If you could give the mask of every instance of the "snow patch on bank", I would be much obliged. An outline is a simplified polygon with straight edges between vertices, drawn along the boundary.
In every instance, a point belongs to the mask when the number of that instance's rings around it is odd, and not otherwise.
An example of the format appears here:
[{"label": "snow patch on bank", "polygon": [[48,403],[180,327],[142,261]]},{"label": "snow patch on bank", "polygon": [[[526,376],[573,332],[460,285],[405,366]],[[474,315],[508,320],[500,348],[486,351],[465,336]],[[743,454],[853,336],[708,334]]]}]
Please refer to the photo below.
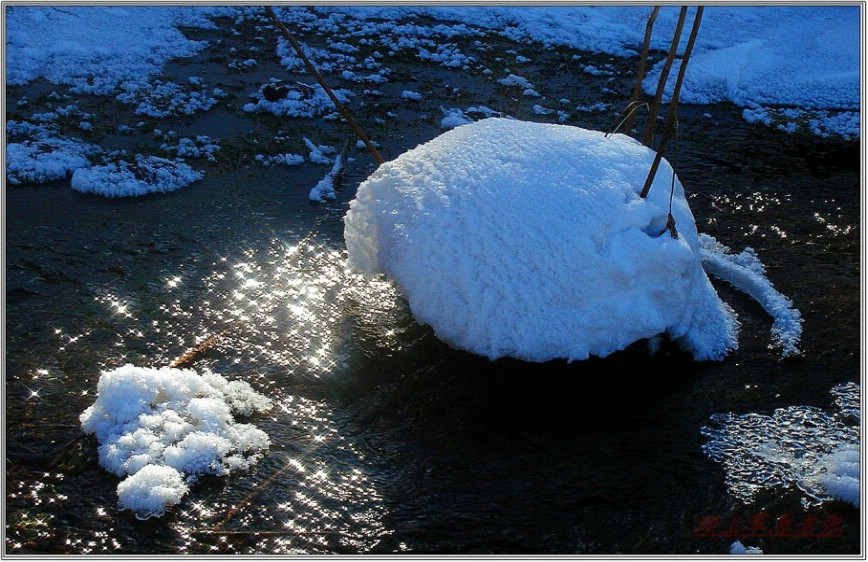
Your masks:
[{"label": "snow patch on bank", "polygon": [[[812,133],[856,138],[859,134],[860,72],[860,15],[859,6],[721,6],[706,6],[700,31],[680,95],[683,103],[705,104],[726,101],[748,109],[765,109],[783,106],[820,110],[810,115]],[[642,44],[646,20],[652,7],[618,6],[408,7],[320,7],[315,10],[323,17],[349,15],[339,29],[375,44],[379,43],[397,52],[399,48],[419,48],[420,37],[435,36],[444,28],[453,33],[480,34],[480,30],[523,43],[538,42],[543,48],[561,46],[624,57],[637,55]],[[678,6],[664,6],[658,15],[651,41],[652,52],[668,50],[679,11]],[[656,54],[643,85],[647,94],[654,94],[664,62]],[[312,27],[315,15],[288,7],[283,13]],[[439,21],[435,26],[412,25],[406,22],[428,17]],[[667,85],[667,96],[671,94],[680,62],[676,61]],[[607,73],[611,70],[581,65],[589,73]],[[679,52],[683,52],[689,33],[683,32]],[[443,22],[460,22],[451,28]],[[443,34],[441,42],[453,35]],[[691,8],[688,25],[695,10]]]},{"label": "snow patch on bank", "polygon": [[123,81],[139,81],[158,73],[169,59],[193,55],[206,46],[206,42],[187,40],[177,27],[183,25],[214,27],[208,18],[222,13],[221,9],[212,7],[150,7],[113,5],[109,6],[69,6],[64,8],[44,6],[15,6],[7,8],[6,63],[8,84],[23,84],[41,76],[53,83],[70,85],[75,92],[94,94],[110,94]]},{"label": "snow patch on bank", "polygon": [[243,381],[228,381],[220,375],[206,371],[199,375],[193,370],[165,368],[145,368],[128,365],[102,373],[98,385],[98,398],[79,417],[85,433],[94,434],[99,442],[100,465],[109,472],[126,477],[118,486],[119,508],[132,510],[141,519],[163,515],[167,508],[179,502],[199,476],[206,474],[222,476],[234,471],[247,469],[256,464],[269,444],[268,436],[253,425],[236,423],[233,414],[248,416],[268,409],[271,402]]},{"label": "snow patch on bank", "polygon": [[100,152],[100,148],[77,139],[58,135],[55,127],[36,125],[27,122],[9,121],[7,125],[6,168],[6,178],[10,185],[20,185],[26,183],[40,183],[63,179],[76,170],[90,165],[90,158]]},{"label": "snow patch on bank", "polygon": [[109,197],[141,196],[151,193],[174,191],[201,179],[204,174],[195,170],[180,160],[172,160],[154,156],[135,155],[135,162],[120,160],[103,165],[77,169],[72,176],[71,186],[74,190],[86,193],[92,193]]},{"label": "snow patch on bank", "polygon": [[434,328],[436,335],[451,345],[491,358],[510,356],[533,361],[561,358],[576,360],[611,354],[638,340],[666,333],[698,360],[721,359],[737,345],[737,322],[731,309],[719,299],[702,268],[695,222],[676,178],[671,208],[678,226],[678,239],[665,232],[673,171],[664,160],[647,200],[637,196],[655,153],[629,137],[571,127],[498,119],[486,119],[451,130],[383,165],[361,185],[344,221],[350,264],[365,274],[387,273],[401,287],[417,320]]}]

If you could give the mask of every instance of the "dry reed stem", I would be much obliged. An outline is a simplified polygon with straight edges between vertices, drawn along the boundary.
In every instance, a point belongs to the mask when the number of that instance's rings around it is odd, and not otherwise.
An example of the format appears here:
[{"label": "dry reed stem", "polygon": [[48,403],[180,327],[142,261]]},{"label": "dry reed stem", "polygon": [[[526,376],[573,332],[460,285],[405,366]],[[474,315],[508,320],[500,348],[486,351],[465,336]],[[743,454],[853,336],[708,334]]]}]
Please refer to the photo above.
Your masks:
[{"label": "dry reed stem", "polygon": [[[631,96],[631,101],[629,106],[637,102],[642,89],[642,83],[644,78],[650,44],[654,23],[660,10],[660,6],[655,6],[652,10],[647,20],[642,50],[637,71],[636,85]],[[628,114],[625,126],[626,134],[630,135],[633,130],[635,111],[633,111]]]},{"label": "dry reed stem", "polygon": [[[625,108],[621,113],[622,116],[626,113],[615,126],[613,129],[606,133],[605,137],[615,134],[628,119],[632,120],[633,117],[638,110],[642,107],[648,108],[649,106],[647,102],[633,101],[625,107]],[[629,134],[629,128],[627,128],[625,134]]]},{"label": "dry reed stem", "polygon": [[673,129],[673,127],[676,122],[677,107],[681,88],[689,59],[693,49],[700,25],[704,9],[701,5],[697,9],[688,41],[678,74],[672,98],[669,105],[669,112],[660,145],[639,197],[645,198],[649,192]]},{"label": "dry reed stem", "polygon": [[681,9],[674,33],[672,42],[658,82],[658,86],[651,104],[642,141],[643,144],[650,147],[656,127],[656,120],[665,87],[672,64],[675,58],[688,8],[686,6]]}]

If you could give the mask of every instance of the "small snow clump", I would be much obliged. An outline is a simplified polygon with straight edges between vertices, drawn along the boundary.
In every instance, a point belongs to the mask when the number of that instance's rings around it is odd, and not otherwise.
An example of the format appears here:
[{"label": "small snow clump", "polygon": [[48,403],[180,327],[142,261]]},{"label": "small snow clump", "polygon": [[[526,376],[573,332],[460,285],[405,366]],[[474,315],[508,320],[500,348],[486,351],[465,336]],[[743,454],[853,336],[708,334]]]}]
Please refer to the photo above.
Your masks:
[{"label": "small snow clump", "polygon": [[79,416],[83,431],[98,438],[100,466],[113,474],[126,477],[118,486],[119,508],[132,510],[140,520],[163,515],[167,508],[179,502],[199,476],[207,474],[220,476],[255,465],[269,445],[268,434],[250,424],[236,423],[233,414],[248,415],[269,409],[271,401],[256,392],[244,381],[228,381],[220,375],[206,371],[201,374],[186,369],[138,367],[128,364],[100,375],[97,400]]},{"label": "small snow clump", "polygon": [[746,546],[739,541],[735,541],[730,547],[730,555],[742,555],[746,554],[751,555],[759,555],[764,553],[760,548],[751,546]]}]

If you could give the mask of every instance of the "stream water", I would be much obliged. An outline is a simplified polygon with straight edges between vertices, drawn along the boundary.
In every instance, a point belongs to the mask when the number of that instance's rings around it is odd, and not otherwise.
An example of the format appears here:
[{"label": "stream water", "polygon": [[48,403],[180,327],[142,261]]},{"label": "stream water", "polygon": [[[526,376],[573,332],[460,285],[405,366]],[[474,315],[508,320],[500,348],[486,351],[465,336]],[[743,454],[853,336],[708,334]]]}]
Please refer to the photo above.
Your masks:
[{"label": "stream water", "polygon": [[[489,361],[445,346],[427,327],[417,325],[400,293],[384,279],[364,280],[346,271],[342,219],[357,185],[374,169],[369,157],[359,153],[348,166],[336,202],[310,204],[306,191],[325,173],[322,167],[213,166],[202,181],[170,194],[115,200],[72,192],[67,181],[6,189],[5,453],[6,457],[5,550],[7,554],[151,554],[474,553],[523,554],[643,553],[722,554],[736,538],[774,554],[856,554],[860,548],[860,510],[839,501],[803,508],[799,489],[770,489],[749,504],[727,491],[725,468],[704,455],[702,428],[715,413],[764,413],[799,404],[833,410],[832,386],[860,379],[860,165],[858,144],[787,134],[744,122],[736,107],[682,107],[678,148],[673,159],[700,229],[737,250],[754,247],[778,290],[791,298],[804,317],[803,358],[784,361],[770,345],[770,320],[756,303],[721,282],[715,285],[742,321],[740,348],[722,362],[696,363],[668,346],[652,357],[640,345],[604,359],[536,364],[512,360]],[[98,466],[95,439],[82,438],[78,415],[94,401],[99,372],[123,365],[163,366],[218,332],[219,341],[191,365],[247,381],[276,404],[270,412],[248,419],[270,435],[272,447],[252,470],[203,480],[166,516],[142,521],[116,507],[118,479]],[[390,135],[378,135],[388,158],[440,133],[437,122],[414,113],[401,116]],[[742,525],[760,512],[797,521],[836,521],[835,533],[806,532],[750,538]],[[229,130],[241,137],[270,126],[218,108],[187,124],[194,130]],[[591,102],[598,86],[576,86],[571,98]],[[606,128],[612,116],[591,116],[580,126]],[[315,121],[306,130],[332,130],[340,125]],[[425,67],[436,81],[443,69]],[[451,76],[466,91],[473,85]],[[713,519],[721,528],[707,533]]]}]

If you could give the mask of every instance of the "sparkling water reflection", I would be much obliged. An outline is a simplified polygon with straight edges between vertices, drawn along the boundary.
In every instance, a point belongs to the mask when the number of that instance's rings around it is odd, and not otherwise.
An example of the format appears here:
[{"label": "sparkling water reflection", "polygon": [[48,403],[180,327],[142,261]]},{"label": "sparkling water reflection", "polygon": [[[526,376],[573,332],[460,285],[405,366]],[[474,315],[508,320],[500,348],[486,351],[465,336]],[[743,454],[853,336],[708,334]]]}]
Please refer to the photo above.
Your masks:
[{"label": "sparkling water reflection", "polygon": [[[366,455],[322,393],[350,372],[357,357],[373,350],[355,341],[376,338],[378,350],[398,349],[400,328],[413,320],[393,284],[382,279],[365,279],[346,268],[346,252],[326,245],[313,235],[289,242],[276,238],[207,259],[200,257],[164,271],[151,282],[94,286],[93,303],[102,310],[98,321],[78,332],[61,325],[51,330],[59,357],[86,350],[96,351],[103,370],[129,363],[153,367],[174,364],[199,370],[206,368],[232,379],[243,379],[271,399],[275,407],[268,413],[248,420],[268,432],[272,444],[264,460],[250,471],[225,478],[206,477],[156,525],[168,525],[174,532],[172,551],[197,554],[215,552],[299,554],[370,551],[390,532],[383,521],[387,510],[375,480],[368,473]],[[62,471],[15,475],[15,484],[6,497],[16,505],[7,542],[10,552],[32,552],[37,543],[48,541],[57,552],[107,553],[130,547],[129,538],[115,531],[112,521],[119,516],[112,496],[76,507],[74,520],[69,520],[68,465]],[[96,380],[81,376],[74,390],[64,383],[63,372],[47,364],[18,376],[14,399],[37,408],[44,400],[56,404],[68,391],[84,397],[95,393]],[[77,442],[81,452],[95,466],[94,452]],[[113,476],[102,474],[110,490],[117,484]]]},{"label": "sparkling water reflection", "polygon": [[382,523],[383,507],[379,492],[364,472],[364,456],[341,432],[325,402],[290,392],[303,381],[324,378],[347,367],[354,349],[346,341],[352,329],[394,328],[396,315],[408,313],[391,283],[381,280],[368,280],[347,270],[345,252],[330,248],[310,236],[292,244],[274,238],[263,248],[247,248],[234,255],[221,256],[195,271],[168,272],[151,298],[158,300],[155,310],[144,310],[127,297],[110,291],[96,297],[117,322],[118,350],[128,350],[144,343],[145,353],[158,364],[168,364],[180,356],[189,357],[190,367],[205,366],[249,381],[257,391],[267,394],[275,405],[266,423],[255,420],[271,437],[272,447],[261,469],[226,488],[215,498],[210,491],[194,492],[179,506],[174,526],[185,542],[182,551],[195,553],[215,551],[297,553],[345,551],[364,552],[374,547],[387,531]]},{"label": "sparkling water reflection", "polygon": [[280,436],[273,442],[269,465],[276,468],[269,475],[260,470],[255,480],[244,484],[249,490],[243,498],[237,499],[237,491],[227,489],[217,497],[200,498],[189,503],[179,514],[175,527],[185,542],[183,551],[191,553],[228,550],[259,553],[367,552],[378,545],[382,537],[390,534],[383,522],[385,509],[381,495],[372,481],[363,471],[364,457],[331,420],[332,412],[321,402],[289,394],[277,402],[270,429]]}]

